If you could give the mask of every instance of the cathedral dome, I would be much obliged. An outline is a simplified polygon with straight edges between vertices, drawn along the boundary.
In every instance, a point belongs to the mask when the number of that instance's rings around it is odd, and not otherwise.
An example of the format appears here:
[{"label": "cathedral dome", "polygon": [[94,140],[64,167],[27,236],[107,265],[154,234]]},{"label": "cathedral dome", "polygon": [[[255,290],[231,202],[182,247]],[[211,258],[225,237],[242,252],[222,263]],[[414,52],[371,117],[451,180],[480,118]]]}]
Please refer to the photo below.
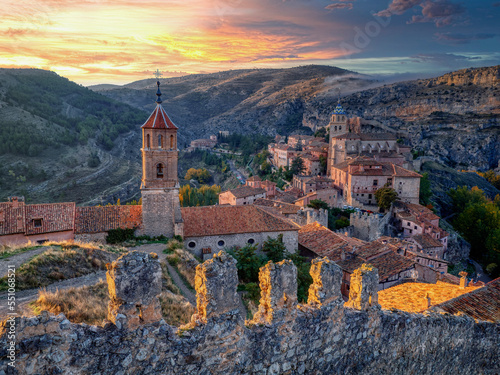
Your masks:
[{"label": "cathedral dome", "polygon": [[342,106],[339,103],[334,110],[333,113],[334,114],[341,114],[345,115],[346,113]]}]

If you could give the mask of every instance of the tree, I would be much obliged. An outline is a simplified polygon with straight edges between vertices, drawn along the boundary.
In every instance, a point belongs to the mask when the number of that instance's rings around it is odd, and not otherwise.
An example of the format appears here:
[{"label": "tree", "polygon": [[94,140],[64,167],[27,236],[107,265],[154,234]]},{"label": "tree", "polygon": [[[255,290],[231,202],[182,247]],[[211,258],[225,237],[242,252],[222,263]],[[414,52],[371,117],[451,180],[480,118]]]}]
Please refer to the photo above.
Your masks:
[{"label": "tree", "polygon": [[238,276],[239,280],[245,283],[254,283],[258,282],[258,276],[260,267],[264,265],[265,261],[263,257],[256,254],[257,248],[255,245],[248,245],[241,248],[232,249],[227,252],[231,255],[236,259],[237,263]]},{"label": "tree", "polygon": [[293,175],[298,175],[302,174],[305,169],[305,167],[303,159],[299,156],[297,156],[292,162],[290,169],[290,172],[293,178]]},{"label": "tree", "polygon": [[377,203],[378,207],[385,211],[386,210],[390,209],[392,203],[398,199],[398,195],[396,191],[388,186],[389,185],[387,185],[375,191],[375,196]]},{"label": "tree", "polygon": [[426,172],[425,172],[420,180],[420,204],[425,205],[431,204],[430,203],[430,199],[432,195],[431,186],[428,173]]},{"label": "tree", "polygon": [[198,181],[201,184],[205,184],[209,182],[212,176],[210,174],[206,169],[202,168],[201,169],[189,168],[185,176],[185,179],[188,180],[194,179]]},{"label": "tree", "polygon": [[275,263],[285,259],[286,248],[283,242],[283,235],[281,234],[276,238],[274,239],[270,237],[265,241],[262,247],[262,251],[266,254],[267,258]]},{"label": "tree", "polygon": [[325,175],[327,171],[327,157],[323,156],[325,155],[321,155],[319,156],[320,168],[320,174]]},{"label": "tree", "polygon": [[462,186],[455,189],[450,189],[447,194],[452,200],[453,206],[455,212],[460,213],[464,211],[467,206],[477,204],[483,204],[487,202],[487,198],[485,196],[483,191],[476,186],[471,188],[470,191],[466,186]]},{"label": "tree", "polygon": [[315,200],[311,200],[309,204],[306,206],[316,209],[328,209],[329,207],[327,203],[320,199],[313,199]]}]

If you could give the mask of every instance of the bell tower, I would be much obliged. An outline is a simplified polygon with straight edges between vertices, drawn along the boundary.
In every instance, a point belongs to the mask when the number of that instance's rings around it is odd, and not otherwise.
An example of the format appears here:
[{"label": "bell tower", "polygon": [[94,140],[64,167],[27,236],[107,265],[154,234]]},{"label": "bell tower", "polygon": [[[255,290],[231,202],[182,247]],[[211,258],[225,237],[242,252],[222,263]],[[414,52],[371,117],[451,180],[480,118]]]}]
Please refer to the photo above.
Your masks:
[{"label": "bell tower", "polygon": [[177,139],[177,128],[168,116],[161,104],[160,82],[158,80],[156,107],[148,119],[142,126],[142,177],[141,188],[142,202],[143,234],[151,236],[158,236],[163,235],[169,237],[179,233],[182,221],[179,197],[179,185],[177,173],[178,156]]},{"label": "bell tower", "polygon": [[349,130],[347,122],[347,116],[345,111],[340,103],[340,98],[339,102],[332,113],[329,125],[329,132],[330,136],[329,141],[329,150],[327,164],[327,176],[331,177],[331,166],[345,160],[345,155],[346,151],[345,146],[345,141],[336,137],[349,133]]}]

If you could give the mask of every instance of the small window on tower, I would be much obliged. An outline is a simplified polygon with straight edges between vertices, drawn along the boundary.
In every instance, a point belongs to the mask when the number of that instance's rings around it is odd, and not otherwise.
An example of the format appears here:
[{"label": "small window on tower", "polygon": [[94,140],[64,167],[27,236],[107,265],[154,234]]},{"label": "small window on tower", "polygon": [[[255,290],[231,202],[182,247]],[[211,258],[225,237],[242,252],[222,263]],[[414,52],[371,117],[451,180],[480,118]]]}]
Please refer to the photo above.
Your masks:
[{"label": "small window on tower", "polygon": [[150,136],[151,135],[147,134],[146,139],[146,148],[150,148]]},{"label": "small window on tower", "polygon": [[163,138],[161,134],[159,135],[158,136],[158,146],[159,148],[163,148]]},{"label": "small window on tower", "polygon": [[163,178],[163,164],[159,163],[157,166],[157,178]]},{"label": "small window on tower", "polygon": [[174,147],[174,137],[172,134],[170,137],[170,149],[173,149]]}]

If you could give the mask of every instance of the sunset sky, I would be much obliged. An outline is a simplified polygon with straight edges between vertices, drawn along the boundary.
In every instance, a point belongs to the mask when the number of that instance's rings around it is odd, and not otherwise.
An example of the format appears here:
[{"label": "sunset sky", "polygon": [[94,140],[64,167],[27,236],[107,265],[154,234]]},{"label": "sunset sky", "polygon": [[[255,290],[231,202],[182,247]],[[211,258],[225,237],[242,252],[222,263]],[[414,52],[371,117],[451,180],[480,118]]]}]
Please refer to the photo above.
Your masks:
[{"label": "sunset sky", "polygon": [[31,67],[48,69],[84,85],[100,83],[127,83],[138,79],[151,78],[155,69],[161,70],[165,77],[195,73],[205,73],[244,68],[273,68],[312,64],[333,65],[367,74],[418,74],[427,76],[467,67],[500,64],[499,32],[500,0],[474,0],[214,0],[2,0],[0,11],[0,67]]}]

